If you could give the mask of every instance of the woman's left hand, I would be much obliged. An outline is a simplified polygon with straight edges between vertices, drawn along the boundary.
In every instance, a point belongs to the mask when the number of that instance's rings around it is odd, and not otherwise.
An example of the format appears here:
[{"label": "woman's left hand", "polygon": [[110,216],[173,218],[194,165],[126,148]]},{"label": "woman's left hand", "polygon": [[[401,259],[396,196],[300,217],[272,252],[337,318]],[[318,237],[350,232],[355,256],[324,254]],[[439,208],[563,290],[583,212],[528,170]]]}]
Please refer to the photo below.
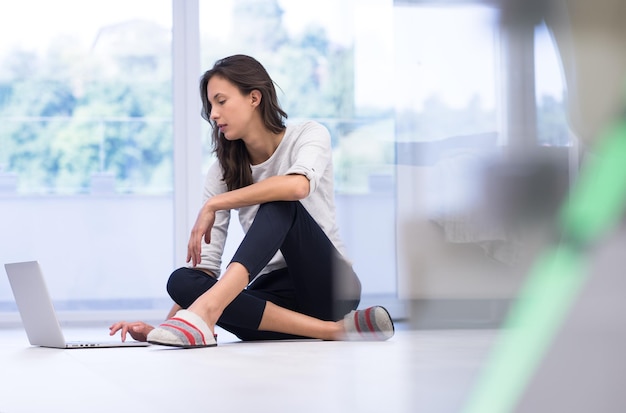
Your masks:
[{"label": "woman's left hand", "polygon": [[127,333],[131,335],[134,340],[143,342],[147,341],[147,336],[150,331],[154,329],[154,327],[146,323],[140,321],[130,322],[122,321],[116,323],[109,327],[111,336],[115,335],[117,331],[121,331],[121,338],[123,343],[126,339]]},{"label": "woman's left hand", "polygon": [[201,242],[203,238],[208,245],[211,239],[211,231],[215,221],[215,212],[205,206],[200,212],[192,229],[188,245],[187,262],[191,261],[193,267],[194,267],[201,262]]}]

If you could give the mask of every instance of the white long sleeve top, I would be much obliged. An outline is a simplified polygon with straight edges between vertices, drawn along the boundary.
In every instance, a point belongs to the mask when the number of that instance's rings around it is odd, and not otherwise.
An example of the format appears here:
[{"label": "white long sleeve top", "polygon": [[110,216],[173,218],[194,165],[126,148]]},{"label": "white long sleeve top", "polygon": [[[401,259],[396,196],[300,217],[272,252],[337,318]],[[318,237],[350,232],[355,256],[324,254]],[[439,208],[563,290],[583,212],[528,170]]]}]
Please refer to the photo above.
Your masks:
[{"label": "white long sleeve top", "polygon": [[[294,125],[288,124],[284,136],[276,150],[269,159],[259,165],[251,165],[253,182],[258,182],[273,176],[293,174],[301,174],[308,178],[310,185],[309,195],[300,201],[345,259],[349,262],[344,246],[340,238],[336,218],[334,195],[332,155],[330,134],[324,126],[314,121]],[[210,245],[202,241],[201,261],[196,267],[207,269],[220,276],[222,257],[230,219],[230,210],[223,210],[216,213],[215,223],[212,229]],[[223,171],[218,161],[212,164],[207,173],[204,186],[203,203],[211,197],[227,191],[227,187],[223,179]],[[238,209],[240,223],[244,232],[248,231],[257,213],[258,205]],[[260,274],[267,273],[287,266],[279,250]]]}]

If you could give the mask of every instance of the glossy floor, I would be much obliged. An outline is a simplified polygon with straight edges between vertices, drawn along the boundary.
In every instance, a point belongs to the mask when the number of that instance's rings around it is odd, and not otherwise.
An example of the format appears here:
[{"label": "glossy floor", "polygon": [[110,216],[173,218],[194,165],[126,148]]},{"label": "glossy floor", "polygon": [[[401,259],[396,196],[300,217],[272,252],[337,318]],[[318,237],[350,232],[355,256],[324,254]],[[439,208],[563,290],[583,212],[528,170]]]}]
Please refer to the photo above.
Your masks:
[{"label": "glossy floor", "polygon": [[[496,332],[487,330],[425,330],[411,331],[400,326],[394,337],[388,342],[327,342],[312,340],[281,342],[241,342],[225,331],[219,330],[218,347],[204,349],[182,350],[162,347],[64,350],[30,347],[22,330],[0,330],[0,413],[39,412],[258,412],[429,412],[442,413],[459,411],[496,336]],[[106,331],[74,329],[65,332],[68,339],[108,338]]]}]

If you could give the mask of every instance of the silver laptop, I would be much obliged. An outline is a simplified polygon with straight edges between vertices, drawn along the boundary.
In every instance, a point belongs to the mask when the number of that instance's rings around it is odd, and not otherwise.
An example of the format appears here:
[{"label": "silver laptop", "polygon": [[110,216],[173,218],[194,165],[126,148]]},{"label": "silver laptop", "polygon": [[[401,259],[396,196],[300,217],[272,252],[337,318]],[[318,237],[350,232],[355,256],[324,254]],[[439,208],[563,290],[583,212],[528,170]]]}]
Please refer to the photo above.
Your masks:
[{"label": "silver laptop", "polygon": [[37,261],[4,264],[18,309],[28,338],[31,345],[45,347],[72,349],[81,348],[126,347],[141,347],[151,345],[145,342],[130,341],[124,342],[119,341],[101,342],[77,341],[66,341],[57,318],[41,269]]}]

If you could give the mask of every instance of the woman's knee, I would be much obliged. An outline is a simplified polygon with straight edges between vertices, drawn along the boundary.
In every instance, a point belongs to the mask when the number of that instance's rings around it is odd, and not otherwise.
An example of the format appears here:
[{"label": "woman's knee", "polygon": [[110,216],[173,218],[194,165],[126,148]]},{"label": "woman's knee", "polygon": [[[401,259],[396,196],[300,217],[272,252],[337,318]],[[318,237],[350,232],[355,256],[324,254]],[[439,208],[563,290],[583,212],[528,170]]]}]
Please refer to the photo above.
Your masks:
[{"label": "woman's knee", "polygon": [[185,309],[194,302],[199,296],[205,292],[215,284],[216,280],[200,270],[183,267],[174,271],[170,276],[167,283],[166,289],[172,300]]},{"label": "woman's knee", "polygon": [[291,217],[294,213],[297,207],[298,201],[272,201],[260,205],[256,215],[259,216],[267,216],[271,217],[275,219],[278,217]]}]

